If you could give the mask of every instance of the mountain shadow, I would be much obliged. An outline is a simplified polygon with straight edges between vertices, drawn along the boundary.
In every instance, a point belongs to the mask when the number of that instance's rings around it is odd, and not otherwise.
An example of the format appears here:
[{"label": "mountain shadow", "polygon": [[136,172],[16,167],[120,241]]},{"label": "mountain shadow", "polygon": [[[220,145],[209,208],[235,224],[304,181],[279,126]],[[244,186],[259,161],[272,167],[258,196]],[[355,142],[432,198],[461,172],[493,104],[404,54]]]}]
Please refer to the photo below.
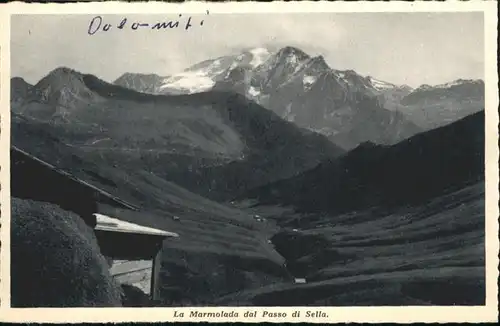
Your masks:
[{"label": "mountain shadow", "polygon": [[245,197],[258,199],[260,204],[276,204],[293,206],[302,211],[324,211],[340,213],[380,206],[391,207],[420,204],[434,197],[484,179],[484,110],[449,125],[414,136],[393,146],[386,146],[364,143],[338,159],[323,163],[316,168],[303,173],[298,176],[255,189],[247,193]]}]

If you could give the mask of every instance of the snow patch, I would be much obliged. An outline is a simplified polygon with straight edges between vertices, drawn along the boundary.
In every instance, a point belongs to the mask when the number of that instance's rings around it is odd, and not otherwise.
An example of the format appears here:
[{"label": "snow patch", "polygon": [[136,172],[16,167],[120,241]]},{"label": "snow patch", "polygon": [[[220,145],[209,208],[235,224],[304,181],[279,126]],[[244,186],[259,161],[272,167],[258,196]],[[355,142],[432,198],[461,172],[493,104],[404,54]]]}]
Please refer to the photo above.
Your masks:
[{"label": "snow patch", "polygon": [[204,73],[207,75],[213,75],[211,76],[224,72],[224,68],[220,65],[222,65],[222,60],[220,59],[216,59],[216,60],[212,62],[209,66],[204,69],[200,69],[199,72],[200,74]]},{"label": "snow patch", "polygon": [[205,66],[194,70],[187,69],[187,70],[164,79],[162,85],[158,87],[160,90],[169,89],[176,89],[186,91],[189,93],[193,93],[206,91],[212,88],[215,84],[215,78],[226,70],[222,66],[222,61],[220,58],[214,60]]},{"label": "snow patch", "polygon": [[253,96],[254,97],[258,96],[259,94],[260,96],[260,91],[256,88],[254,86],[250,86],[249,90],[248,91],[249,95]]},{"label": "snow patch", "polygon": [[314,83],[316,82],[317,78],[318,77],[314,76],[304,75],[303,78],[302,83],[303,81],[304,90],[309,90]]},{"label": "snow patch", "polygon": [[310,85],[314,83],[317,79],[317,77],[313,76],[304,75],[303,80],[303,84],[306,85]]},{"label": "snow patch", "polygon": [[378,90],[383,90],[395,88],[395,85],[387,82],[383,81],[370,77],[369,79],[373,87]]},{"label": "snow patch", "polygon": [[220,67],[221,63],[221,60],[220,59],[216,59],[211,65],[211,66],[216,67]]},{"label": "snow patch", "polygon": [[252,59],[250,63],[249,64],[254,68],[260,65],[266,61],[270,56],[270,52],[267,49],[263,48],[257,48],[250,50],[251,55],[252,53]]},{"label": "snow patch", "polygon": [[196,71],[187,71],[173,76],[165,79],[163,84],[160,89],[170,88],[187,90],[191,93],[206,91],[214,86],[215,82],[213,79],[208,76],[206,72],[202,70]]}]

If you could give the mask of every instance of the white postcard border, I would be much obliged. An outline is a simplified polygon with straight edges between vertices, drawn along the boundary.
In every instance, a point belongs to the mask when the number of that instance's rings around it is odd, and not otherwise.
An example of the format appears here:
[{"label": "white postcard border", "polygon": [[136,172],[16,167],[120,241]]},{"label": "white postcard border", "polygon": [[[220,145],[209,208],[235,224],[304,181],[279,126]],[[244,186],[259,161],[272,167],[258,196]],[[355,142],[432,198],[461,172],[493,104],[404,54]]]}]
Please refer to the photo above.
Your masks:
[{"label": "white postcard border", "polygon": [[[309,322],[313,323],[364,322],[372,323],[385,322],[407,323],[418,322],[485,322],[498,321],[498,256],[499,248],[498,229],[499,203],[498,182],[498,107],[497,43],[497,1],[480,1],[412,2],[287,2],[257,3],[247,2],[206,3],[193,2],[170,4],[153,2],[145,3],[107,2],[101,3],[53,4],[35,4],[11,3],[0,6],[0,54],[1,118],[0,147],[2,151],[0,177],[1,187],[1,217],[0,296],[1,300],[0,321],[11,322],[63,322],[67,323],[88,322],[148,322],[171,321],[181,322],[196,321],[219,322]],[[109,14],[184,13],[203,13],[207,10],[214,14],[284,12],[425,12],[456,12],[477,11],[484,12],[485,24],[485,76],[486,94],[485,98],[486,134],[485,148],[486,198],[486,305],[467,307],[264,307],[196,307],[174,308],[84,308],[18,309],[10,308],[10,256],[8,246],[10,239],[10,202],[9,177],[10,159],[9,155],[10,133],[10,14]],[[238,312],[238,317],[192,318],[189,313],[194,310],[201,312]],[[269,318],[261,317],[264,311],[288,314],[287,318]],[[328,317],[304,318],[307,311],[324,311]],[[257,318],[244,318],[244,312],[257,311]],[[301,311],[301,318],[290,317],[294,311]],[[184,317],[173,317],[177,313],[184,312]]]}]

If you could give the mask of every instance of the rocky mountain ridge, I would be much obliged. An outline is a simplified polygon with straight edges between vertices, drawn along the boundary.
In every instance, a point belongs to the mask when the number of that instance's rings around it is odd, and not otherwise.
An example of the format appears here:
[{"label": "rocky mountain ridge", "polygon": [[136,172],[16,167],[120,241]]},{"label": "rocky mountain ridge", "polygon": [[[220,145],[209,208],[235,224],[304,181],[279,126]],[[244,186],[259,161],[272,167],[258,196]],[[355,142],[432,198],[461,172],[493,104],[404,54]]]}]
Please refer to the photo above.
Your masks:
[{"label": "rocky mountain ridge", "polygon": [[[271,110],[284,119],[292,122],[299,126],[325,135],[335,143],[350,150],[366,140],[382,144],[394,144],[419,132],[437,127],[457,120],[482,109],[484,98],[484,83],[480,80],[469,80],[461,79],[448,83],[434,86],[424,85],[414,89],[407,85],[399,85],[380,80],[372,76],[363,76],[352,70],[340,70],[331,68],[321,55],[312,57],[297,47],[287,46],[276,51],[265,48],[248,49],[238,54],[230,55],[204,61],[189,68],[183,72],[148,83],[141,75],[135,75],[134,82],[124,83],[121,76],[115,83],[142,92],[158,94],[191,94],[211,89],[235,91]],[[446,98],[433,95],[438,89],[450,93]]]}]

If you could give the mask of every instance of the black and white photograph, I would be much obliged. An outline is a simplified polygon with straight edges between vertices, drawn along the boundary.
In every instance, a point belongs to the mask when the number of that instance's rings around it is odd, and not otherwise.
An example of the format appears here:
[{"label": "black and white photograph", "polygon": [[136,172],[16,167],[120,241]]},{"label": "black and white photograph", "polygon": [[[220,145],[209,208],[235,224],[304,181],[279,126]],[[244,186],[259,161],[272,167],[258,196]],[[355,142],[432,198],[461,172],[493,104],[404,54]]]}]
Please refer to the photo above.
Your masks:
[{"label": "black and white photograph", "polygon": [[485,20],[483,12],[319,12],[219,13],[208,11],[195,13],[143,14],[14,14],[10,16],[10,303],[12,308],[141,307],[307,307],[321,317],[314,307],[486,306],[485,72]]}]

